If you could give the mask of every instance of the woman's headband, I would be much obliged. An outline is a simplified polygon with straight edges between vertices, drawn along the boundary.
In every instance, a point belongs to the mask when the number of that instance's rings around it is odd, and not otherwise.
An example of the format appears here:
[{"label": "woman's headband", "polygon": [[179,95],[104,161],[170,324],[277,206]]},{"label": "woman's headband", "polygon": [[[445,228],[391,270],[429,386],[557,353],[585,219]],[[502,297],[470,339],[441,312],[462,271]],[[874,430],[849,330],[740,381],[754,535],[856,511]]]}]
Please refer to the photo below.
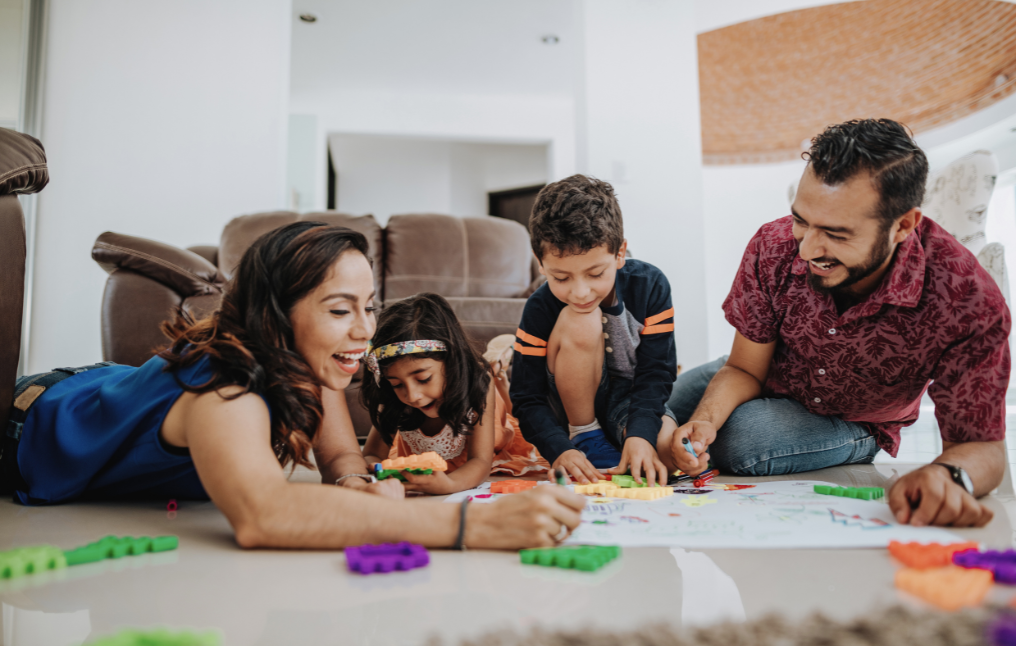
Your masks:
[{"label": "woman's headband", "polygon": [[364,357],[364,362],[374,375],[376,381],[379,385],[382,377],[379,360],[417,353],[440,352],[447,351],[447,347],[443,342],[434,340],[414,340],[394,343],[375,348],[372,342],[368,342],[368,347]]}]

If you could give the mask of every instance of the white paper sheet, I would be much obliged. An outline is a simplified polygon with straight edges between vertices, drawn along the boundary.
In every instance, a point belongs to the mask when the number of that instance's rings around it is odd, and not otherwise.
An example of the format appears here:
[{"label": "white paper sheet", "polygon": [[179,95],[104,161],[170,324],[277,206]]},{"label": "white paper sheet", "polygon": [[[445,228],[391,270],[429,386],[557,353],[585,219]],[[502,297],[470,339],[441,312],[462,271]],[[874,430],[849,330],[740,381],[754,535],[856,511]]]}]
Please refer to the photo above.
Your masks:
[{"label": "white paper sheet", "polygon": [[[940,528],[920,528],[897,524],[885,500],[865,501],[813,493],[813,485],[830,483],[811,481],[778,481],[757,484],[751,488],[730,491],[709,487],[707,493],[692,494],[680,493],[654,501],[645,501],[591,496],[582,516],[582,523],[565,544],[608,544],[628,547],[657,546],[702,549],[756,549],[807,548],[820,549],[885,548],[891,540],[949,543],[963,539]],[[489,483],[478,488],[449,496],[446,502],[458,502],[468,496],[476,503],[492,502],[502,495],[489,493]]]}]

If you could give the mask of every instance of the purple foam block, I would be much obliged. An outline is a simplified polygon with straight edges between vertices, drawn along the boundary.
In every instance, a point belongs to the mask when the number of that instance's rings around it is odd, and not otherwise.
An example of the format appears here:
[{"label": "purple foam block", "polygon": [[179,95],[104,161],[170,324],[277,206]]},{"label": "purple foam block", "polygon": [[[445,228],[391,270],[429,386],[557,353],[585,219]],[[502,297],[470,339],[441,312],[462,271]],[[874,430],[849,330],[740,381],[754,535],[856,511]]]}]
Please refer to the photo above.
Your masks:
[{"label": "purple foam block", "polygon": [[979,552],[975,550],[970,550],[954,553],[952,559],[954,564],[967,568],[985,569],[991,571],[996,582],[1007,584],[1016,584],[1016,550],[1010,549],[1005,551],[991,551]]},{"label": "purple foam block", "polygon": [[988,642],[994,646],[1016,646],[1016,616],[1009,614],[1003,614],[996,619],[993,623],[989,625],[987,632]]},{"label": "purple foam block", "polygon": [[396,544],[387,543],[378,545],[368,545],[357,547],[348,547],[344,549],[348,569],[362,574],[385,573],[397,570],[403,571],[426,566],[429,562],[429,554],[424,547],[407,542],[401,542]]}]

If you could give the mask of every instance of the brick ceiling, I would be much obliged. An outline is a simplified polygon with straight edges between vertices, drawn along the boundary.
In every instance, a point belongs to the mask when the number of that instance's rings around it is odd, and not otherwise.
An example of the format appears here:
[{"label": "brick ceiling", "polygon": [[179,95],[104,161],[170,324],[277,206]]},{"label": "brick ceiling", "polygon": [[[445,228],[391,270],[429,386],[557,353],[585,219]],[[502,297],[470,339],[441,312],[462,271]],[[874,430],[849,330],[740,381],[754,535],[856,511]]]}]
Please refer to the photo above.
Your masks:
[{"label": "brick ceiling", "polygon": [[916,134],[945,124],[983,108],[1016,91],[1016,5],[996,0],[864,0],[794,11],[758,19],[703,33],[698,36],[703,154],[706,164],[762,163],[799,158],[803,143],[830,125],[853,118],[886,117],[908,124]]}]

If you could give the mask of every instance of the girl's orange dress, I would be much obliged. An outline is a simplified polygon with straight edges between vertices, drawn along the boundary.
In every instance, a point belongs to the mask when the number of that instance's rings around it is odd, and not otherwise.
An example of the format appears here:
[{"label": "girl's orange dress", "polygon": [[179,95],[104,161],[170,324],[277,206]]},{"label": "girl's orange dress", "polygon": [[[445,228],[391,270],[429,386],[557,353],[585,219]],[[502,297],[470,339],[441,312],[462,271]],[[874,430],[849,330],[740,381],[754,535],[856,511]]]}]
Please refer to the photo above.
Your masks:
[{"label": "girl's orange dress", "polygon": [[[523,438],[517,419],[510,414],[510,403],[506,398],[501,387],[497,387],[495,391],[494,452],[491,474],[519,476],[523,474],[549,472],[549,464],[540,455],[534,446]],[[426,436],[420,430],[400,431],[396,434],[388,458],[405,457],[430,451],[434,451],[447,461],[449,474],[468,460],[466,445],[469,437],[465,435],[455,436],[447,424],[436,436]]]}]

